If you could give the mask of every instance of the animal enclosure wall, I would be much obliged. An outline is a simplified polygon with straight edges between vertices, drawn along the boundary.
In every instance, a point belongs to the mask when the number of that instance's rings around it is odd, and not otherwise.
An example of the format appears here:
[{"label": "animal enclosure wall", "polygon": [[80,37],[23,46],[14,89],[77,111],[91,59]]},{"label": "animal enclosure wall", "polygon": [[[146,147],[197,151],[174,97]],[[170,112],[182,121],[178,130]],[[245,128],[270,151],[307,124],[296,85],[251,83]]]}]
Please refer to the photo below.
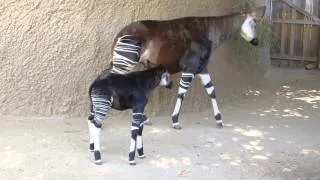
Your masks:
[{"label": "animal enclosure wall", "polygon": [[[88,87],[97,74],[102,71],[110,60],[111,54],[110,46],[115,35],[125,24],[138,19],[167,19],[185,16],[205,16],[226,14],[232,12],[232,0],[203,0],[199,1],[189,0],[138,0],[134,1],[128,0],[25,0],[18,1],[10,0],[0,0],[0,19],[1,23],[0,30],[1,34],[0,39],[0,114],[23,115],[43,115],[47,116],[54,115],[87,115],[88,109]],[[230,53],[230,45],[227,44],[215,51],[210,61],[210,69],[217,88],[219,102],[225,102],[229,99],[235,97],[248,85],[241,80],[248,78],[242,72],[252,72],[248,63],[232,60]],[[148,112],[156,112],[164,110],[172,111],[177,91],[178,75],[175,75],[175,87],[172,91],[158,88],[148,106]],[[196,80],[188,94],[182,110],[198,110],[209,106],[209,100],[200,82]]]}]

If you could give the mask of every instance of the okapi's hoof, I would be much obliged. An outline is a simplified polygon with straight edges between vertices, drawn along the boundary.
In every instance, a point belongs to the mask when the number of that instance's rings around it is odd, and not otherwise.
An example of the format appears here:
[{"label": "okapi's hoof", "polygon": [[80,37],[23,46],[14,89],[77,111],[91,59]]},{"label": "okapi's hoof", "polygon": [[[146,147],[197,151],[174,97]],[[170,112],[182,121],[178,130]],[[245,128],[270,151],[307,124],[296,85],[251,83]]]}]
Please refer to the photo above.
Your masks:
[{"label": "okapi's hoof", "polygon": [[134,160],[130,161],[129,160],[129,165],[133,165],[132,166],[136,165],[136,161]]},{"label": "okapi's hoof", "polygon": [[99,160],[95,160],[94,164],[95,163],[97,165],[102,165],[103,163],[101,159]]},{"label": "okapi's hoof", "polygon": [[148,119],[144,121],[144,125],[150,125],[148,126],[152,125],[152,121],[151,123],[150,119]]},{"label": "okapi's hoof", "polygon": [[173,128],[177,130],[178,130],[182,129],[181,125],[178,123],[174,124],[173,123]]},{"label": "okapi's hoof", "polygon": [[101,155],[100,151],[94,151],[95,164],[98,165],[102,165]]},{"label": "okapi's hoof", "polygon": [[216,123],[217,128],[223,128],[224,126],[222,120],[218,121]]},{"label": "okapi's hoof", "polygon": [[138,158],[143,159],[147,158],[146,157],[144,154],[143,155],[139,155]]}]

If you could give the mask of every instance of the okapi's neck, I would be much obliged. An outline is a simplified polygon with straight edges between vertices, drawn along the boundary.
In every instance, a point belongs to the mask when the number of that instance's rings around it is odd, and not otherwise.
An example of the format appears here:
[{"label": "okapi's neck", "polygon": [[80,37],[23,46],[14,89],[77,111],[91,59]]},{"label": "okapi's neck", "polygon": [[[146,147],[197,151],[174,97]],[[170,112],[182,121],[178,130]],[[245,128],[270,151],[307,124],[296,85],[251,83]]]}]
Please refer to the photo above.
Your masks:
[{"label": "okapi's neck", "polygon": [[233,14],[216,17],[208,17],[207,22],[208,20],[208,35],[209,39],[213,42],[213,46],[217,47],[222,44],[229,40],[231,40],[235,38],[241,27],[241,26],[245,19],[246,18],[239,13],[235,13]]}]

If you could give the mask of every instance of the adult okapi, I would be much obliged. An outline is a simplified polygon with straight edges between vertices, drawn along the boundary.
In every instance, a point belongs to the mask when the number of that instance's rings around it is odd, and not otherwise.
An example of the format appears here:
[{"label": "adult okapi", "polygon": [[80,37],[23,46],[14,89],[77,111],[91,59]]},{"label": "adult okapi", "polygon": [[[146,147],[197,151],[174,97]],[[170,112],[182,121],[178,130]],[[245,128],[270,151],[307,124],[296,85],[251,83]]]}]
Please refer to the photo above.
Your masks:
[{"label": "adult okapi", "polygon": [[238,31],[244,39],[255,46],[259,45],[255,30],[256,26],[255,20],[260,18],[264,15],[265,7],[261,7],[251,11],[245,11],[222,16],[202,17],[186,17],[169,20],[143,20],[134,22],[124,27],[116,36],[112,46],[113,56],[111,63],[113,73],[125,74],[132,70],[139,62],[149,67],[161,64],[167,69],[170,74],[174,74],[182,71],[176,104],[172,116],[173,126],[176,130],[181,128],[178,118],[182,102],[194,77],[197,75],[200,79],[210,98],[211,98],[213,110],[216,121],[218,127],[223,127],[223,123],[216,99],[215,89],[212,83],[207,67],[208,62],[212,51],[227,41],[235,38]]}]

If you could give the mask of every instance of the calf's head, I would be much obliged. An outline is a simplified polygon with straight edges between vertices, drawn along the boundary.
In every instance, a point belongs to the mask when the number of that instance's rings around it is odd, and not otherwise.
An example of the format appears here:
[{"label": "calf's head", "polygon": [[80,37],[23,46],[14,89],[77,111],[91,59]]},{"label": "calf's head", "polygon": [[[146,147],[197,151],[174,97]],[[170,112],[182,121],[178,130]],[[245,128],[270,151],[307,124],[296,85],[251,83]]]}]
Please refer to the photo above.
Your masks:
[{"label": "calf's head", "polygon": [[172,88],[172,83],[173,85],[171,75],[166,71],[162,74],[161,78],[160,85],[170,89]]}]

